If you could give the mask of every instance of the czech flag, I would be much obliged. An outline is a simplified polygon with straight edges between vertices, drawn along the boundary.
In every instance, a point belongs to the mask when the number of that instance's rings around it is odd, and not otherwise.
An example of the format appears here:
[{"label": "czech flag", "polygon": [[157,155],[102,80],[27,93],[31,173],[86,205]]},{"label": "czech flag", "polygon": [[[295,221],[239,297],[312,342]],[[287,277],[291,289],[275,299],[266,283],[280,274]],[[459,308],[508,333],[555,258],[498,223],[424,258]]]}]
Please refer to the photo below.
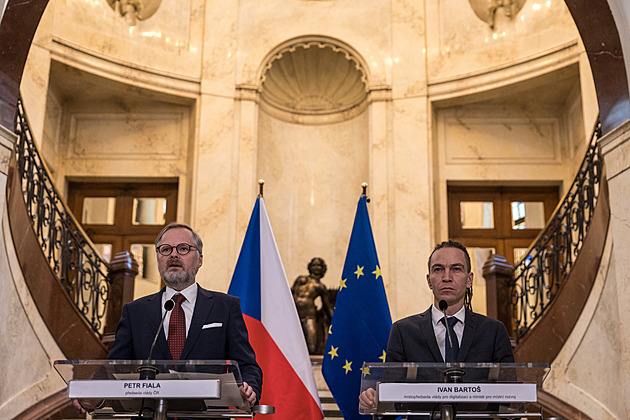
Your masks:
[{"label": "czech flag", "polygon": [[263,371],[263,383],[261,404],[275,406],[275,414],[267,417],[274,419],[322,419],[323,415],[305,340],[295,305],[264,204],[263,198],[259,197],[255,204],[228,292],[228,294],[241,298],[242,309],[252,345],[256,353],[257,360]]}]

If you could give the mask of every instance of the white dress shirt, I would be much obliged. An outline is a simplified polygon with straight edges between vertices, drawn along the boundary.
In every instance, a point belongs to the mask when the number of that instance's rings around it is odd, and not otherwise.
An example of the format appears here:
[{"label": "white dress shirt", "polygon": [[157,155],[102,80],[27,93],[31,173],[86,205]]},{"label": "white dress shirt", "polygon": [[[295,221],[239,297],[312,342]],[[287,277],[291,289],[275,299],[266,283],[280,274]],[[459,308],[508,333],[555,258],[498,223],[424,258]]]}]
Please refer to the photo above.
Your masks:
[{"label": "white dress shirt", "polygon": [[[166,301],[171,299],[175,294],[180,293],[187,299],[181,305],[185,315],[186,327],[186,338],[188,335],[188,331],[190,327],[196,301],[198,289],[198,285],[195,281],[194,283],[181,291],[177,291],[167,286],[165,291],[162,295],[162,317],[166,311],[164,308]],[[172,311],[169,312],[164,321],[164,332],[167,339],[168,339],[169,323]]]},{"label": "white dress shirt", "polygon": [[[431,312],[433,328],[437,343],[444,361],[445,359],[446,326],[441,321],[445,314],[433,305],[432,306],[432,312]],[[457,336],[458,342],[461,345],[463,335],[465,318],[465,308],[463,307],[456,313],[453,316],[460,320],[454,325],[453,330]]]}]

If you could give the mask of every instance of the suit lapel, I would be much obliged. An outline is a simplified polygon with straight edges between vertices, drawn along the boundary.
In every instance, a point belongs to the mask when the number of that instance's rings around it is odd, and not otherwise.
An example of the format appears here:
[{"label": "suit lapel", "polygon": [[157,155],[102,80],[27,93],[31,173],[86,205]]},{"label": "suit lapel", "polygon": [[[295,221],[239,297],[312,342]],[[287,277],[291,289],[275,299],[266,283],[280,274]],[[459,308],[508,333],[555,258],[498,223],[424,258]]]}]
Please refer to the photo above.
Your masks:
[{"label": "suit lapel", "polygon": [[442,362],[444,361],[437,343],[432,323],[431,308],[430,306],[429,309],[420,315],[421,317],[420,323],[422,332],[425,337],[428,344],[429,349],[435,360],[435,362]]},{"label": "suit lapel", "polygon": [[190,351],[194,346],[194,344],[199,336],[205,321],[208,317],[213,305],[213,297],[211,292],[198,286],[198,291],[193,315],[185,344],[182,352],[181,359],[186,359]]},{"label": "suit lapel", "polygon": [[473,342],[476,332],[478,321],[476,314],[466,308],[464,331],[460,348],[457,359],[458,362],[462,362],[465,361],[469,350]]}]

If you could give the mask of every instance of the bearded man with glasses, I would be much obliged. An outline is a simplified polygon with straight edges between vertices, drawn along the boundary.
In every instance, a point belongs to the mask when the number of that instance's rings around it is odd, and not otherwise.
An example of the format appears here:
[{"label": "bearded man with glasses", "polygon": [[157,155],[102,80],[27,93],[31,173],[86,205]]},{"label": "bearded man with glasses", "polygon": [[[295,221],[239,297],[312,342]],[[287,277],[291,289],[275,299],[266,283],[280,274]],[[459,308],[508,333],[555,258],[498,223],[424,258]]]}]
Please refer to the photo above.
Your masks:
[{"label": "bearded man with glasses", "polygon": [[[259,400],[262,386],[262,371],[257,363],[254,351],[249,342],[247,329],[244,322],[239,298],[202,288],[196,281],[196,275],[203,262],[203,244],[198,234],[190,227],[184,224],[173,223],[165,227],[155,239],[158,269],[166,286],[156,294],[145,296],[123,306],[122,316],[117,327],[115,339],[107,358],[134,360],[147,359],[164,314],[164,327],[160,332],[151,357],[155,360],[234,360],[238,362],[244,384],[241,388],[242,397],[253,406]],[[174,308],[166,314],[165,304],[169,299],[175,302]]]}]

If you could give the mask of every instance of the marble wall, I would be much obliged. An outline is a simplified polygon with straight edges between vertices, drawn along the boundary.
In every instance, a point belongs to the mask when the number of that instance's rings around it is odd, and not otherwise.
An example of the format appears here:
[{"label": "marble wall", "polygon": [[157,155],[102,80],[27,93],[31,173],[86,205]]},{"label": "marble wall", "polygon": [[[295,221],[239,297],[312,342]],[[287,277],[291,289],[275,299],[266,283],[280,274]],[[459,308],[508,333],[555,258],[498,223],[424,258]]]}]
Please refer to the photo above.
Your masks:
[{"label": "marble wall", "polygon": [[[602,379],[618,386],[611,395],[618,396],[618,400],[614,401],[615,412],[621,418],[630,418],[630,379],[627,374],[630,370],[630,306],[629,302],[630,286],[628,279],[629,262],[628,257],[630,249],[628,216],[630,207],[629,193],[630,179],[628,178],[630,165],[630,122],[626,122],[612,131],[601,140],[600,144],[606,167],[610,191],[611,219],[611,231],[614,244],[613,252],[614,270],[613,275],[609,275],[610,283],[609,289],[610,293],[602,299],[601,333],[594,338],[603,338],[605,343],[610,342],[610,347],[605,347],[609,352],[615,352],[614,359],[617,363],[610,367],[615,369],[615,375],[610,375],[614,380],[608,378]],[[604,364],[608,361],[596,354],[597,362]]]},{"label": "marble wall", "polygon": [[328,274],[321,280],[329,287],[337,287],[349,239],[362,182],[369,180],[368,161],[368,117],[366,112],[350,120],[333,124],[308,126],[280,121],[261,112],[259,116],[259,128],[257,160],[257,177],[265,180],[264,196],[267,210],[285,266],[301,269],[288,274],[290,283],[297,275],[307,273],[307,263],[314,257],[321,257],[327,262]]},{"label": "marble wall", "polygon": [[[67,179],[162,177],[177,178],[180,183],[178,218],[198,228],[206,244],[206,263],[200,272],[200,282],[207,287],[226,291],[258,189],[257,178],[266,178],[267,204],[289,280],[303,273],[310,257],[323,255],[330,267],[324,281],[330,286],[337,285],[361,184],[368,181],[373,229],[394,320],[424,309],[432,299],[425,282],[426,258],[435,243],[446,238],[446,185],[453,181],[542,183],[563,185],[571,179],[594,118],[594,98],[579,37],[562,0],[528,1],[513,20],[500,15],[494,30],[476,16],[466,0],[411,2],[395,0],[223,2],[214,0],[164,1],[155,15],[131,28],[102,1],[52,0],[36,36],[22,88],[35,134],[62,190]],[[366,67],[367,106],[363,114],[327,127],[283,123],[265,114],[260,105],[261,74],[273,52],[309,37],[326,37],[349,48]],[[556,90],[554,77],[541,86],[533,81],[566,68],[580,68],[559,77],[573,82]],[[527,91],[556,91],[552,99],[543,100]],[[291,145],[296,135],[309,146],[309,154]],[[74,80],[91,80],[90,89],[81,89]]]},{"label": "marble wall", "polygon": [[577,31],[563,0],[533,1],[526,1],[521,10],[511,19],[507,18],[504,9],[498,8],[496,15],[496,23],[494,29],[475,15],[467,0],[426,0],[426,20],[428,68],[429,80],[432,82],[451,79],[491,71],[508,63],[513,64],[528,61],[563,44],[574,42],[578,36]]}]

